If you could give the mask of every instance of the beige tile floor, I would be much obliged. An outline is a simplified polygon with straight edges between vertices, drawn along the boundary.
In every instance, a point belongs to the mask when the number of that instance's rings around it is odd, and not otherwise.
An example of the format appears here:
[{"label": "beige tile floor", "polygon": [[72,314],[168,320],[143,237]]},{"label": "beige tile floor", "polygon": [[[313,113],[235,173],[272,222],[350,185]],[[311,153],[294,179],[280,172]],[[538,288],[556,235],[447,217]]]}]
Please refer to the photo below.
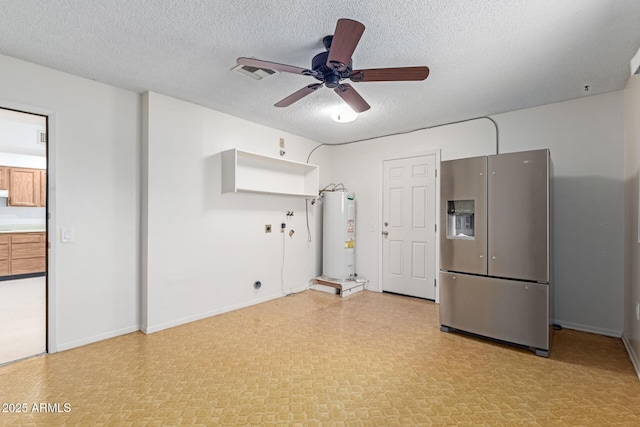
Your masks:
[{"label": "beige tile floor", "polygon": [[[135,333],[55,354],[35,358],[0,367],[0,401],[4,403],[26,403],[27,413],[0,413],[0,425],[256,425],[347,426],[490,425],[591,426],[640,425],[640,383],[620,339],[567,330],[556,332],[550,359],[541,358],[528,351],[457,334],[439,332],[437,305],[431,302],[386,294],[363,292],[344,299],[313,290],[149,335]],[[34,412],[33,404],[48,403],[53,413]]]}]

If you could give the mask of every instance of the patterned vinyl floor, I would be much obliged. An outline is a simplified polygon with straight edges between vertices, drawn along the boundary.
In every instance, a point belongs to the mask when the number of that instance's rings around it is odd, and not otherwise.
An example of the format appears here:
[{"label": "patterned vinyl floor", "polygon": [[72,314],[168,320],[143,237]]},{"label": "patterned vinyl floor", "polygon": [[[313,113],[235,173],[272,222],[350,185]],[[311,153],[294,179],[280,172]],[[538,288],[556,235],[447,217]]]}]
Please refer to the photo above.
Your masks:
[{"label": "patterned vinyl floor", "polygon": [[63,352],[35,358],[0,367],[0,425],[125,425],[139,426],[184,425],[231,426],[241,425],[360,426],[479,425],[502,426],[527,425],[553,426],[576,425],[585,426],[640,425],[640,384],[621,340],[566,329],[555,333],[550,358],[541,358],[526,350],[439,330],[438,307],[432,302],[386,294],[364,292],[344,298],[312,290],[152,334],[134,333]]}]

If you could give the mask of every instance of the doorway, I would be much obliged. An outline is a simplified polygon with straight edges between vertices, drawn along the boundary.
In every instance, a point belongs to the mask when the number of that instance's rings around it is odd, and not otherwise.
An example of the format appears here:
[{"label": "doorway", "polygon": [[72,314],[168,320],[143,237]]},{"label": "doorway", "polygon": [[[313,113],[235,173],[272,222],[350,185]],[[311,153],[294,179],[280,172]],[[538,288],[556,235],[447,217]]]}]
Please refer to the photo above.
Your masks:
[{"label": "doorway", "polygon": [[47,171],[47,150],[48,116],[0,108],[0,365],[47,352],[47,202],[48,198]]},{"label": "doorway", "polygon": [[437,173],[436,166],[438,162],[436,153],[383,161],[382,240],[382,290],[390,292],[432,300],[436,300],[436,258],[437,236],[436,227]]}]

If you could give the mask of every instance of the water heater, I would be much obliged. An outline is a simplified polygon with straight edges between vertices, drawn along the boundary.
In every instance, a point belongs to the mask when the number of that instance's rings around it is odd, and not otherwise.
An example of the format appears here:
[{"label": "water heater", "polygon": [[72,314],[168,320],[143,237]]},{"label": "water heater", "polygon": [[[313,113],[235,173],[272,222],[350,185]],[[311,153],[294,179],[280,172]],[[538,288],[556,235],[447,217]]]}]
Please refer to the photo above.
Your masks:
[{"label": "water heater", "polygon": [[344,191],[323,192],[323,276],[336,280],[345,280],[355,277],[355,223],[356,213],[355,194]]}]

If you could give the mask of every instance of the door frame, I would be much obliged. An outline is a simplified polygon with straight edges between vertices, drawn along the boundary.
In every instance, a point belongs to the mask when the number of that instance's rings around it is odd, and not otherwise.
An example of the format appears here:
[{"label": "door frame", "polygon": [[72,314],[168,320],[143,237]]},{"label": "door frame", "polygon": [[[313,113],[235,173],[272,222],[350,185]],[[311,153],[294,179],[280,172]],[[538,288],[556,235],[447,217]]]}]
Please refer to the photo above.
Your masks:
[{"label": "door frame", "polygon": [[47,203],[45,217],[47,243],[46,272],[46,340],[45,349],[46,353],[57,353],[57,325],[56,321],[57,315],[57,298],[56,276],[57,242],[55,238],[57,229],[56,216],[57,209],[56,196],[56,157],[57,137],[56,114],[54,110],[27,104],[18,103],[0,98],[0,108],[13,110],[47,117],[47,193]]},{"label": "door frame", "polygon": [[[380,159],[379,164],[379,185],[378,216],[378,224],[380,231],[382,229],[384,206],[384,162],[403,159],[434,155],[437,173],[435,180],[435,205],[436,213],[435,218],[436,230],[434,230],[436,247],[434,252],[435,256],[434,264],[435,268],[435,303],[439,303],[440,299],[439,288],[440,290],[439,275],[440,245],[439,233],[440,227],[440,175],[441,149],[434,149],[430,150],[392,155]],[[383,288],[382,284],[383,278],[383,249],[382,230],[378,234],[378,277],[377,292],[383,292]]]}]

